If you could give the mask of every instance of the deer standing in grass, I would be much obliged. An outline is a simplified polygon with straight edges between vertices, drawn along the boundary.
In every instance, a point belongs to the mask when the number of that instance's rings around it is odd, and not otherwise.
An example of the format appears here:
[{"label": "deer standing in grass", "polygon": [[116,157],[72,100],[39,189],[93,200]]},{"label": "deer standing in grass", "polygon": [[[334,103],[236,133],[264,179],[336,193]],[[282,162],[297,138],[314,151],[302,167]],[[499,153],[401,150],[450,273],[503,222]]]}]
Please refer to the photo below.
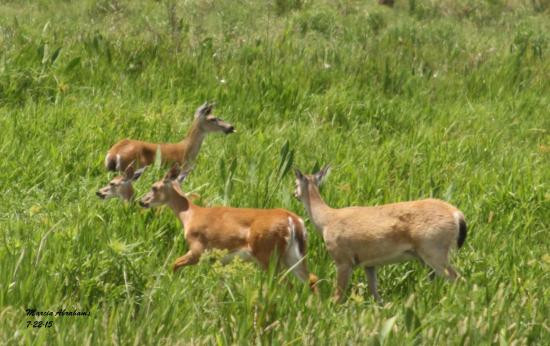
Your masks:
[{"label": "deer standing in grass", "polygon": [[130,163],[135,161],[139,167],[147,166],[153,163],[158,149],[160,150],[161,158],[162,163],[178,163],[185,166],[193,162],[197,157],[204,139],[208,133],[217,132],[223,132],[227,134],[235,132],[234,126],[212,115],[213,104],[205,103],[196,110],[194,120],[185,139],[177,143],[163,143],[159,144],[129,139],[123,139],[111,147],[108,152],[105,159],[105,165],[107,170],[116,171],[124,171]]},{"label": "deer standing in grass", "polygon": [[151,191],[140,200],[140,206],[147,208],[166,204],[171,208],[181,222],[184,229],[184,235],[190,251],[176,260],[172,270],[176,271],[184,266],[197,264],[204,250],[213,249],[229,250],[229,254],[221,261],[228,263],[232,257],[239,256],[245,260],[253,259],[260,264],[263,269],[267,269],[272,256],[276,254],[293,273],[303,282],[308,282],[313,291],[318,280],[316,276],[308,271],[305,258],[306,250],[306,231],[303,221],[296,215],[284,209],[257,209],[222,207],[212,207],[208,208],[195,205],[181,190],[180,185],[190,170],[181,171],[176,163],[163,179],[153,184]]},{"label": "deer standing in grass", "polygon": [[370,207],[352,207],[337,209],[329,207],[323,200],[319,192],[319,187],[330,168],[326,166],[314,175],[305,175],[296,169],[296,185],[295,196],[302,201],[312,221],[323,238],[329,253],[335,262],[337,271],[337,283],[334,297],[336,301],[341,301],[346,290],[353,267],[360,266],[364,268],[368,281],[369,290],[379,304],[381,299],[377,291],[376,266],[413,259],[419,259],[434,270],[436,274],[452,280],[456,279],[458,275],[448,262],[448,251],[456,245],[460,249],[466,238],[467,229],[463,214],[455,207],[441,200],[429,199],[396,203]]}]

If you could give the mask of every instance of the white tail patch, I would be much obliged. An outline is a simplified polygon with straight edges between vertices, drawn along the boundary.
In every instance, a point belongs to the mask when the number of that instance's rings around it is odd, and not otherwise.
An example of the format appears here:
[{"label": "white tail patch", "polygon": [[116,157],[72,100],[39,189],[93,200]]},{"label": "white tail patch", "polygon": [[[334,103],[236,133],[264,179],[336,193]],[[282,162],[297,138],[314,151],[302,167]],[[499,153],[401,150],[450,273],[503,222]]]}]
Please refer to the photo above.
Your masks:
[{"label": "white tail patch", "polygon": [[120,154],[117,154],[116,157],[116,170],[121,170],[121,158]]},{"label": "white tail patch", "polygon": [[460,219],[461,221],[464,217],[463,214],[459,211],[455,211],[453,214],[453,215],[457,229],[458,230],[459,230],[460,224]]},{"label": "white tail patch", "polygon": [[108,152],[105,157],[104,163],[106,168],[107,167],[108,169],[110,159],[110,155]]},{"label": "white tail patch", "polygon": [[304,241],[307,242],[307,229],[306,229],[304,221],[300,218],[298,218],[299,221],[301,225],[302,233],[303,231]]}]

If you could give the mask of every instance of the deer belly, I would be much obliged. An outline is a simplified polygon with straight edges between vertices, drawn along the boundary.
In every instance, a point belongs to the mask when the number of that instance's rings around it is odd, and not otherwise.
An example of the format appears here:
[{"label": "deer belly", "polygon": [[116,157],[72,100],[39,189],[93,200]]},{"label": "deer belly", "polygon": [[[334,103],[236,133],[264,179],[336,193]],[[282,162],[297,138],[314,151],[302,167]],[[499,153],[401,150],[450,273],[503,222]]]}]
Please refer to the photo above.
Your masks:
[{"label": "deer belly", "polygon": [[382,256],[373,257],[362,260],[360,260],[359,265],[364,266],[377,266],[395,263],[398,263],[410,260],[416,259],[417,257],[413,252],[409,251],[403,251],[401,252],[394,252],[386,254]]},{"label": "deer belly", "polygon": [[358,263],[363,266],[376,266],[394,263],[398,263],[416,258],[414,253],[409,245],[405,244],[391,244],[394,246],[370,246],[365,248],[360,251],[356,252],[356,257]]},{"label": "deer belly", "polygon": [[216,237],[212,237],[214,238],[208,239],[207,247],[213,249],[227,250],[230,252],[238,251],[242,249],[247,249],[248,247],[245,239],[243,239],[240,237],[224,237],[220,238]]},{"label": "deer belly", "polygon": [[247,240],[249,232],[247,229],[232,228],[228,230],[223,226],[230,222],[223,222],[227,220],[215,220],[210,222],[211,225],[199,227],[193,232],[186,234],[186,240],[188,236],[193,238],[196,237],[203,240],[202,241],[204,245],[207,249],[214,249],[227,250],[231,252],[237,251],[243,249],[250,249]]}]

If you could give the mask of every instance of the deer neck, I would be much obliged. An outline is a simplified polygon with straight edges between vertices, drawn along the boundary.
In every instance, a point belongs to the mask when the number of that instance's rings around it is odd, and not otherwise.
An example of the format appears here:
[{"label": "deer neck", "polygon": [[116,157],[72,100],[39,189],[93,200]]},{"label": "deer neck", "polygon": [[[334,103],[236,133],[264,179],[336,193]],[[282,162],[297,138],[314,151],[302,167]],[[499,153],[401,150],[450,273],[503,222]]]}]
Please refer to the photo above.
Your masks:
[{"label": "deer neck", "polygon": [[320,194],[317,186],[310,185],[308,188],[308,192],[306,198],[303,199],[304,206],[309,215],[311,220],[314,224],[316,226],[317,230],[322,232],[325,226],[329,222],[330,218],[330,214],[332,209],[325,203]]},{"label": "deer neck", "polygon": [[206,134],[201,128],[198,120],[195,120],[192,124],[188,132],[186,137],[182,141],[178,143],[182,152],[183,162],[191,162],[195,160],[200,150],[201,146]]},{"label": "deer neck", "polygon": [[181,196],[177,193],[174,193],[174,196],[170,200],[168,205],[173,211],[180,221],[185,229],[187,229],[186,224],[188,224],[193,212],[194,206],[187,198]]},{"label": "deer neck", "polygon": [[134,191],[132,186],[130,184],[130,187],[126,190],[122,192],[121,196],[125,202],[129,202],[134,200]]}]

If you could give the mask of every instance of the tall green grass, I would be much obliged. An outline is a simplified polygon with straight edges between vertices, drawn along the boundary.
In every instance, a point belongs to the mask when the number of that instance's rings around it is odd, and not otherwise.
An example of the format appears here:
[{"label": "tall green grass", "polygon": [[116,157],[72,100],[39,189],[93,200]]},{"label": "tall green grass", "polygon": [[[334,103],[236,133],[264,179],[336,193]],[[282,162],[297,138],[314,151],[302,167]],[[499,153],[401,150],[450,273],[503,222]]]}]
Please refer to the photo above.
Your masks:
[{"label": "tall green grass", "polygon": [[[16,1],[0,3],[0,289],[0,340],[8,344],[237,344],[260,343],[293,344],[549,344],[549,294],[550,146],[550,34],[549,7],[545,1],[446,1],[402,0],[391,10],[372,1],[149,1],[144,0]],[[355,272],[347,302],[334,306],[330,301],[335,269],[321,239],[309,222],[309,266],[322,280],[320,297],[311,296],[307,288],[278,274],[261,272],[256,266],[238,262],[222,268],[209,254],[197,265],[172,274],[171,263],[187,250],[180,224],[168,209],[142,210],[135,204],[98,200],[93,192],[110,178],[102,164],[107,148],[121,138],[130,137],[153,141],[177,141],[184,136],[195,108],[207,99],[218,101],[217,114],[237,127],[237,135],[207,137],[196,168],[182,189],[199,193],[202,205],[228,205],[240,207],[284,207],[306,217],[303,207],[292,196],[294,181],[288,169],[294,165],[308,173],[326,162],[335,166],[322,192],[330,206],[371,205],[429,197],[443,198],[465,213],[470,230],[464,247],[451,260],[466,280],[456,284],[427,279],[427,270],[413,262],[379,269],[379,286],[386,305],[378,307],[368,293],[362,271]],[[91,317],[53,317],[53,328],[27,329],[24,308],[55,311],[62,309],[91,311]],[[165,171],[151,167],[135,185],[139,196]]]}]

